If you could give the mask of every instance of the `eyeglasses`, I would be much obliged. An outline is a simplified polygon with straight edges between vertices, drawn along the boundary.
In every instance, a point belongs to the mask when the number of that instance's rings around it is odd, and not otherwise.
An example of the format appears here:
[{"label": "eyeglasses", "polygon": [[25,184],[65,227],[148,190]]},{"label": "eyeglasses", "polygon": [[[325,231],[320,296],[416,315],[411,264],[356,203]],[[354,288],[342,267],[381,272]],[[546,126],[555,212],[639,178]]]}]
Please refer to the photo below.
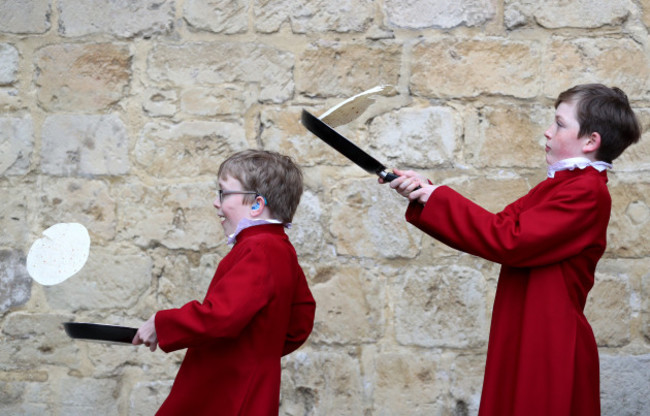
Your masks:
[{"label": "eyeglasses", "polygon": [[224,196],[226,196],[234,194],[246,194],[259,195],[259,193],[252,191],[230,191],[218,189],[218,195],[220,203],[224,202],[223,201]]}]

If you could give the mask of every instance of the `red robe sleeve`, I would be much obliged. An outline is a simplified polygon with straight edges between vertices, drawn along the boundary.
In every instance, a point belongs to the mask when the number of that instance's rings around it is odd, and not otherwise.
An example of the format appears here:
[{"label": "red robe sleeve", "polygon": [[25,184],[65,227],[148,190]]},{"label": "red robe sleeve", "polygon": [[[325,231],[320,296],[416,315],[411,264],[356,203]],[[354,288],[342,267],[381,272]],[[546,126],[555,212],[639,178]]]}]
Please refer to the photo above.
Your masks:
[{"label": "red robe sleeve", "polygon": [[218,280],[213,282],[203,303],[194,300],[177,309],[162,310],[156,314],[155,323],[161,349],[168,352],[195,346],[199,346],[216,338],[235,338],[257,313],[269,302],[272,292],[269,286],[268,271],[264,266],[270,264],[262,250],[247,250],[237,262]]},{"label": "red robe sleeve", "polygon": [[600,229],[592,226],[601,220],[603,208],[612,205],[607,192],[601,193],[594,197],[594,190],[602,186],[597,181],[581,180],[568,183],[535,202],[535,193],[531,193],[510,205],[500,213],[494,215],[446,186],[438,187],[431,195],[425,206],[417,203],[410,203],[405,218],[417,227],[442,242],[454,248],[498,263],[515,267],[533,267],[554,263],[578,254],[599,239]]}]

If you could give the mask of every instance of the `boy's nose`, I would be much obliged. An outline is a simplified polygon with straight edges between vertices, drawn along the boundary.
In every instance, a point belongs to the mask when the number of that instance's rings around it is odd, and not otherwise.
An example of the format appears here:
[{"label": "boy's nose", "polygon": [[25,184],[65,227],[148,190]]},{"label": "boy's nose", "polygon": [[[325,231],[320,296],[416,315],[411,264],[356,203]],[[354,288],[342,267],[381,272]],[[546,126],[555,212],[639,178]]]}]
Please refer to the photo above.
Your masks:
[{"label": "boy's nose", "polygon": [[220,207],[219,202],[219,197],[217,196],[213,202],[213,206],[218,209]]}]

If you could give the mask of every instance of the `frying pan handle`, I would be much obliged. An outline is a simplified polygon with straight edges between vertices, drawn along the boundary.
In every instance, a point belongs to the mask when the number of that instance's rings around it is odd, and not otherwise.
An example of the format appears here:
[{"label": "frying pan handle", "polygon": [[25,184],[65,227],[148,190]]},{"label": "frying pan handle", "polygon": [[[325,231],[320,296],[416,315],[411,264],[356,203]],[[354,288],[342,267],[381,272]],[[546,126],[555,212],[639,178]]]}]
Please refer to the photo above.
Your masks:
[{"label": "frying pan handle", "polygon": [[[396,175],[393,173],[382,171],[381,170],[378,174],[384,181],[386,183],[390,182],[395,179],[399,177],[400,176]],[[418,187],[413,190],[416,190],[421,188],[419,185]]]}]

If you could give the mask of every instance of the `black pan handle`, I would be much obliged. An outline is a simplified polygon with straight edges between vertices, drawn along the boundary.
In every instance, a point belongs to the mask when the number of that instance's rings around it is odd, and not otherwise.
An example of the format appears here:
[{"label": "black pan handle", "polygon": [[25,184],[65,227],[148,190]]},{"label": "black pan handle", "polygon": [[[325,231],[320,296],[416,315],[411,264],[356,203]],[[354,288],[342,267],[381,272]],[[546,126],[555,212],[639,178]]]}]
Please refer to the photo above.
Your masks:
[{"label": "black pan handle", "polygon": [[[399,177],[400,176],[396,175],[393,173],[382,171],[381,171],[377,174],[385,181],[383,182],[388,183],[395,179]],[[422,188],[419,186],[414,189],[415,190]]]}]

